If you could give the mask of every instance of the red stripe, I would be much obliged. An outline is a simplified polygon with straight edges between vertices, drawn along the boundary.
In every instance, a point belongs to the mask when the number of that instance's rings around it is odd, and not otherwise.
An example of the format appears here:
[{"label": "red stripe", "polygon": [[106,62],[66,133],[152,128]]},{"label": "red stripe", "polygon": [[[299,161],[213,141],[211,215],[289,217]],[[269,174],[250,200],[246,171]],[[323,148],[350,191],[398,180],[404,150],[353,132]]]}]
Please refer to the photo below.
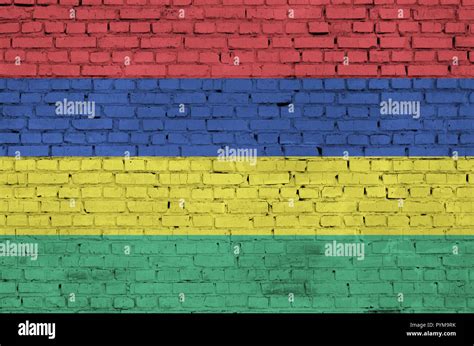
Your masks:
[{"label": "red stripe", "polygon": [[[344,0],[325,1],[321,0],[186,0],[144,0],[88,0],[80,7],[75,0],[61,0],[59,5],[51,0],[19,0],[15,4],[0,7],[0,76],[13,77],[178,77],[182,78],[205,77],[420,77],[473,77],[474,73],[471,63],[474,59],[469,53],[474,46],[474,0],[462,0],[421,1],[422,5],[394,5],[392,0],[377,0],[374,8],[371,0],[355,0],[356,5],[348,6]],[[179,10],[184,10],[184,18],[179,17]],[[70,18],[72,8],[75,12],[75,18]],[[34,6],[15,6],[27,3]],[[294,10],[294,18],[290,18],[290,12]],[[3,4],[13,3],[3,0]]]}]

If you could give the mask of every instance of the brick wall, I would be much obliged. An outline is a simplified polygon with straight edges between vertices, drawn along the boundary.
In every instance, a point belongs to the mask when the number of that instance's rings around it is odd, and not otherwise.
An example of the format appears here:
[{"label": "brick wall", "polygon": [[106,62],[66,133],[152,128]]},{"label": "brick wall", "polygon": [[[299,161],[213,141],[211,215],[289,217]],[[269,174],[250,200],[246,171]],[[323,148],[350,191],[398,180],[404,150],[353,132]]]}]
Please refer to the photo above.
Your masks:
[{"label": "brick wall", "polygon": [[[453,156],[456,151],[459,156],[474,154],[474,81],[467,79],[302,79],[228,80],[192,79],[185,80],[165,79],[56,79],[2,79],[0,83],[0,99],[2,103],[0,125],[0,155],[8,156],[123,156],[127,153],[132,156],[216,156],[218,149],[227,146],[234,148],[255,148],[259,156],[343,156],[345,151],[350,156]],[[95,116],[92,120],[83,115],[57,115],[55,103],[66,98],[70,101],[95,101]],[[409,114],[395,115],[381,115],[380,103],[390,99],[397,101],[420,101],[419,119]]]},{"label": "brick wall", "polygon": [[195,158],[167,158],[107,159],[101,158],[21,159],[6,158],[0,162],[0,234],[73,234],[94,235],[113,234],[117,235],[138,234],[196,234],[200,235],[229,234],[263,235],[378,234],[394,235],[405,234],[470,234],[474,225],[474,160],[443,158],[432,159],[374,158],[354,158],[348,161],[341,158],[259,158],[255,167],[246,162],[220,162],[215,159]]},{"label": "brick wall", "polygon": [[[68,236],[16,237],[0,237],[1,241],[38,242],[40,255],[35,262],[27,258],[1,257],[0,303],[3,312],[239,312],[451,312],[470,312],[474,307],[473,287],[474,283],[474,244],[471,237],[390,236],[307,237],[303,236],[271,237],[248,236],[230,237],[208,235],[204,237],[165,236],[77,237]],[[360,242],[365,244],[365,259],[325,256],[325,245],[335,240],[342,242]],[[458,255],[452,254],[455,246],[460,250]],[[239,255],[234,254],[236,245],[240,250]],[[289,302],[290,293],[295,298]]]},{"label": "brick wall", "polygon": [[[430,79],[473,77],[474,1],[468,0],[393,1],[259,0],[104,0],[4,0],[0,6],[0,78],[0,96],[0,312],[356,312],[469,312],[474,310],[474,245],[471,234],[474,223],[474,128],[473,121],[474,83],[468,79]],[[257,163],[217,161],[217,150],[222,147],[257,149]],[[389,100],[420,103],[420,117],[381,114],[380,102]],[[56,114],[55,103],[62,100],[95,102],[95,116]],[[327,244],[364,244],[364,259],[353,255],[326,256]],[[8,242],[38,244],[38,259],[4,254]],[[297,79],[293,77],[323,77],[329,79]],[[262,79],[221,79],[257,77]]]},{"label": "brick wall", "polygon": [[472,0],[426,1],[361,1],[351,4],[347,1],[309,0],[298,1],[274,0],[263,1],[219,0],[172,1],[168,0],[133,1],[44,1],[7,1],[0,6],[0,76],[61,77],[178,77],[182,78],[203,77],[223,78],[234,77],[324,77],[345,76],[378,77],[465,77],[474,75],[472,49],[474,45],[474,4]]}]

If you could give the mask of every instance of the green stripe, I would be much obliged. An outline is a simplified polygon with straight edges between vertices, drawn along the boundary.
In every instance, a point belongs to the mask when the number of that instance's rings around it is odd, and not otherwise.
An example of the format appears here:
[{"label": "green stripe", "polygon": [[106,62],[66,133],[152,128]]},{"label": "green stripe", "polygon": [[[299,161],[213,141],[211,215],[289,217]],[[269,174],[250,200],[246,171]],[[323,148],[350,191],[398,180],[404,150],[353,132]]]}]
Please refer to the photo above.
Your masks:
[{"label": "green stripe", "polygon": [[[0,257],[0,312],[257,312],[372,312],[376,311],[415,312],[474,312],[474,238],[467,236],[297,236],[91,236],[24,236],[18,237],[2,236],[0,242],[38,243],[39,257],[35,262],[29,257]],[[358,242],[364,244],[365,258],[361,260],[349,257],[329,257],[324,255],[325,245],[335,240],[340,243]],[[234,255],[234,246],[240,246],[240,255]],[[185,293],[185,302],[179,302],[179,293]],[[404,302],[397,302],[398,293],[403,293]],[[75,302],[67,301],[71,293],[75,293]],[[125,246],[130,246],[130,255],[123,254]],[[290,303],[287,296],[294,293],[294,302]],[[453,246],[457,246],[459,254],[453,254]]]}]

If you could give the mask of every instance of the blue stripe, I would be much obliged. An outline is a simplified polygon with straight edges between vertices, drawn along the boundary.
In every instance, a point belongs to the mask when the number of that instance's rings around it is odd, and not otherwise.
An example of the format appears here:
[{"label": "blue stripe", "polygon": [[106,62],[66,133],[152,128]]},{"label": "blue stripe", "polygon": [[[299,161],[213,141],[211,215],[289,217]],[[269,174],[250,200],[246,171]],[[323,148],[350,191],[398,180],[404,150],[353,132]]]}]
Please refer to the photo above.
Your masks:
[{"label": "blue stripe", "polygon": [[[474,80],[470,79],[0,79],[1,118],[0,123],[0,156],[12,156],[19,153],[23,156],[122,156],[127,152],[132,156],[216,156],[217,150],[224,147],[256,149],[259,156],[341,156],[346,153],[352,156],[452,156],[454,151],[460,156],[474,156]],[[65,99],[72,101],[94,101],[95,118],[88,118],[88,112],[75,110],[75,114],[57,114],[55,103]],[[420,118],[415,114],[381,114],[381,102],[392,100],[392,106],[404,102],[420,106]]]}]

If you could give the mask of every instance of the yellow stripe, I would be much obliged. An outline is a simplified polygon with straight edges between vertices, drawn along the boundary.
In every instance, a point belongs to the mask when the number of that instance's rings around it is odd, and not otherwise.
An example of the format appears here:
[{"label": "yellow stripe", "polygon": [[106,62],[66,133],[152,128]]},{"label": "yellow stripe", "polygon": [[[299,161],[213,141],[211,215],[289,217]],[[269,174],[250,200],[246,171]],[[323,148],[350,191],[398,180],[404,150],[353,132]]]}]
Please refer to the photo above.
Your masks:
[{"label": "yellow stripe", "polygon": [[182,235],[187,234],[210,235],[357,235],[474,235],[474,158],[427,158],[337,158],[267,157],[259,158],[256,165],[245,162],[222,162],[214,158],[199,157],[187,158],[143,157],[130,159],[114,158],[66,158],[0,159],[0,234],[43,235],[59,234],[76,235]]}]

